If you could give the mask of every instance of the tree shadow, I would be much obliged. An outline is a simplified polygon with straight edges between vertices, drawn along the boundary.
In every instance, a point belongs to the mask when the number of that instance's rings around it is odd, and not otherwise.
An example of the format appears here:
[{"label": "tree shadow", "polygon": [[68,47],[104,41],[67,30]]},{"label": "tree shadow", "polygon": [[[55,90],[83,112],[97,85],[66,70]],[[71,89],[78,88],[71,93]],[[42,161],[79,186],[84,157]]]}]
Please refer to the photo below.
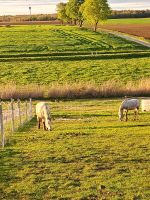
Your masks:
[{"label": "tree shadow", "polygon": [[30,131],[33,126],[35,126],[36,122],[36,117],[33,117],[31,120],[26,122],[15,131],[18,132],[26,132]]}]

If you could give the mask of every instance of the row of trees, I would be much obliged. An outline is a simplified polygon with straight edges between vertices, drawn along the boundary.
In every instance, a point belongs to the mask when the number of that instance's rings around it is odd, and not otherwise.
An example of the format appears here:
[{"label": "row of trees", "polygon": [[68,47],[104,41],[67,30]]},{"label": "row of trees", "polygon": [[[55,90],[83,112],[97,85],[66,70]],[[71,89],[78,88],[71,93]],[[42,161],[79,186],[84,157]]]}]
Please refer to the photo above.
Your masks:
[{"label": "row of trees", "polygon": [[82,25],[85,20],[94,25],[94,31],[98,30],[97,29],[97,26],[99,22],[103,22],[102,23],[107,19],[110,14],[110,8],[108,4],[107,0],[69,0],[68,3],[61,3],[57,4],[57,17],[63,22],[74,23],[75,26],[78,23],[81,28],[82,26]]},{"label": "row of trees", "polygon": [[5,16],[0,16],[0,22],[15,22],[30,21],[52,21],[56,20],[57,16],[57,14],[38,14],[34,15],[30,15],[32,16],[28,15],[19,15],[13,16],[9,15]]},{"label": "row of trees", "polygon": [[119,10],[114,10],[110,13],[112,14],[108,17],[114,19],[114,18],[118,19],[116,18],[143,18],[150,17],[150,10],[123,10],[117,11]]}]

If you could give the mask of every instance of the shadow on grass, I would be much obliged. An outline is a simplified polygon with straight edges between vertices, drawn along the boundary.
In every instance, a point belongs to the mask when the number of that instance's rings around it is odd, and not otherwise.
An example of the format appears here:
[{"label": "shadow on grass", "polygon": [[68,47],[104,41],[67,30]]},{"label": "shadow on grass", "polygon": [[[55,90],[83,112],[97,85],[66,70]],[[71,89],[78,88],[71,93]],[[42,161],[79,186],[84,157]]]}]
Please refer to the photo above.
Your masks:
[{"label": "shadow on grass", "polygon": [[15,191],[12,191],[11,194],[6,193],[5,190],[8,186],[9,188],[9,184],[13,182],[17,182],[18,180],[18,178],[15,173],[16,169],[16,163],[15,161],[16,159],[21,157],[22,155],[21,151],[16,150],[11,146],[12,147],[8,147],[10,146],[6,147],[2,150],[0,152],[0,183],[6,186],[0,189],[0,194],[1,198],[0,199],[19,199],[19,197]]},{"label": "shadow on grass", "polygon": [[91,114],[84,113],[86,114],[80,114],[82,115],[78,114],[77,115],[71,114],[53,114],[53,118],[56,119],[62,118],[71,119],[69,120],[74,119],[78,119],[79,117],[84,119],[86,117],[90,118],[95,117],[108,117],[114,115],[112,114],[99,114],[91,113],[93,114],[89,113]]},{"label": "shadow on grass", "polygon": [[143,127],[150,127],[150,124],[141,124],[129,125],[128,123],[125,125],[118,125],[114,126],[116,125],[112,126],[107,125],[109,126],[94,127],[91,127],[91,129],[105,129],[105,128],[109,129],[110,127],[110,129],[115,128],[130,128]]},{"label": "shadow on grass", "polygon": [[[21,149],[16,149],[14,145],[15,145],[17,141],[13,136],[9,141],[5,146],[3,150],[2,148],[0,151],[0,183],[5,184],[5,187],[1,188],[0,190],[0,194],[1,198],[0,199],[19,199],[19,193],[13,190],[9,193],[4,192],[5,188],[9,187],[9,184],[20,181],[20,178],[17,177],[17,170],[21,169],[24,165],[25,163],[24,159],[24,155]],[[34,117],[29,121],[23,124],[23,126],[19,127],[17,131],[14,134],[14,135],[21,132],[27,132],[34,126],[36,122],[36,118]]]},{"label": "shadow on grass", "polygon": [[150,124],[142,124],[130,125],[129,124],[125,125],[113,126],[106,126],[102,128],[130,128],[143,127],[150,127]]},{"label": "shadow on grass", "polygon": [[6,147],[10,147],[16,144],[17,143],[16,139],[17,138],[12,136],[17,136],[17,133],[29,132],[34,125],[35,127],[36,121],[36,117],[33,117],[30,121],[26,121],[23,125],[18,128],[17,129],[13,134],[14,135],[10,136],[10,139],[9,137],[5,145],[4,150]]},{"label": "shadow on grass", "polygon": [[150,127],[150,124],[139,124],[131,125],[127,124],[125,125],[118,125],[114,126],[116,125],[112,126],[111,125],[109,126],[110,125],[106,126],[94,126],[86,127],[88,126],[82,127],[84,126],[80,127],[77,127],[74,129],[79,130],[83,130],[88,129],[89,131],[89,129],[93,130],[97,130],[100,129],[98,130],[105,129],[120,129],[131,128]]},{"label": "shadow on grass", "polygon": [[25,122],[23,125],[18,128],[16,132],[26,132],[30,131],[31,128],[35,125],[37,121],[36,122],[36,117],[34,117],[29,121]]}]

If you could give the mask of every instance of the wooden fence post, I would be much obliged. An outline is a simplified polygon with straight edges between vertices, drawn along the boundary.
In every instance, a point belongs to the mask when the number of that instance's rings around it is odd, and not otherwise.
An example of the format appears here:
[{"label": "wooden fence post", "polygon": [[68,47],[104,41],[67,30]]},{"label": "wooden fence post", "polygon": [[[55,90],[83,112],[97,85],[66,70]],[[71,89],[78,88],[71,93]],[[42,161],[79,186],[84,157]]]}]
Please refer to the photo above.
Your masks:
[{"label": "wooden fence post", "polygon": [[13,133],[15,128],[14,121],[14,104],[13,106],[14,101],[15,100],[11,99],[11,111],[12,125],[12,131]]},{"label": "wooden fence post", "polygon": [[26,99],[25,104],[25,108],[26,118],[26,122],[28,119],[28,103]]},{"label": "wooden fence post", "polygon": [[5,143],[5,139],[4,130],[3,119],[3,115],[2,104],[0,104],[0,126],[2,141],[2,147],[4,147]]},{"label": "wooden fence post", "polygon": [[18,109],[19,119],[19,123],[21,126],[21,114],[20,103],[20,99],[18,99]]},{"label": "wooden fence post", "polygon": [[29,111],[30,115],[30,119],[32,119],[32,99],[30,97],[30,102],[29,106],[30,104]]}]

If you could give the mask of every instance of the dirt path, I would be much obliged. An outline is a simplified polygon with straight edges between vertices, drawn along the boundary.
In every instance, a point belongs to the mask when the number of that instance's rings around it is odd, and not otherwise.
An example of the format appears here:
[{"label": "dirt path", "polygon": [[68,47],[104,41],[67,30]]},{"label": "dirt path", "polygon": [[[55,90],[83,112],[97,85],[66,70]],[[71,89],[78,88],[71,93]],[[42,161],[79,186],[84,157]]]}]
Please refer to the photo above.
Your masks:
[{"label": "dirt path", "polygon": [[142,45],[150,48],[150,43],[145,41],[143,41],[134,37],[133,35],[133,37],[131,36],[124,35],[123,33],[112,31],[105,29],[103,29],[99,28],[98,30],[100,31],[107,32],[114,35],[128,40],[131,41],[135,42]]}]

